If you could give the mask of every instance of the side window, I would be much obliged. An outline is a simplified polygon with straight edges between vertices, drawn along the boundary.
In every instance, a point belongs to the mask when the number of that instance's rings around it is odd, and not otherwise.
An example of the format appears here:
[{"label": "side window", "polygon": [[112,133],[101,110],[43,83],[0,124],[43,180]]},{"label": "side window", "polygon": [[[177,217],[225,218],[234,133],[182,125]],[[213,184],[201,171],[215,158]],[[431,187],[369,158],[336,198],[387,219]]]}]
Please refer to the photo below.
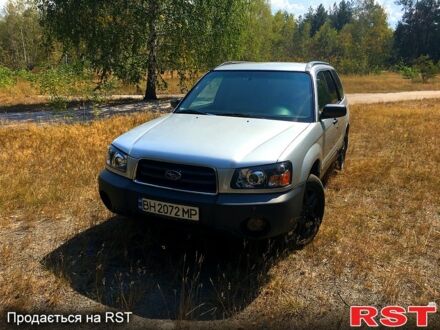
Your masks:
[{"label": "side window", "polygon": [[331,96],[331,103],[333,104],[338,103],[339,99],[338,94],[335,83],[330,72],[331,71],[325,71],[324,73],[329,91]]},{"label": "side window", "polygon": [[344,97],[344,92],[342,84],[340,78],[336,72],[337,71],[333,70],[331,72],[333,76],[334,80],[336,83],[337,89],[339,94],[339,98],[341,101]]},{"label": "side window", "polygon": [[317,76],[318,101],[319,110],[322,110],[326,104],[332,104],[338,102],[338,96],[335,83],[334,83],[329,71],[320,71]]}]

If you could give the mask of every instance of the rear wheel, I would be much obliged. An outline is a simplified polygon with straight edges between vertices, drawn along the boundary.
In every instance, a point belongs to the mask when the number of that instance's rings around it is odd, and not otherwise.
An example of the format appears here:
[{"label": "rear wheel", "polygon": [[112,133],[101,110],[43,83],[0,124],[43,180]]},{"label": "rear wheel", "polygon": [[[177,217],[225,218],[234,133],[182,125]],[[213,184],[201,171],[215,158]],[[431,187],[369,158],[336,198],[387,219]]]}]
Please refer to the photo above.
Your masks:
[{"label": "rear wheel", "polygon": [[304,246],[311,242],[317,234],[323,218],[324,213],[325,201],[324,188],[322,182],[317,176],[311,174],[307,180],[304,193],[301,217],[300,218],[295,233],[297,246]]}]

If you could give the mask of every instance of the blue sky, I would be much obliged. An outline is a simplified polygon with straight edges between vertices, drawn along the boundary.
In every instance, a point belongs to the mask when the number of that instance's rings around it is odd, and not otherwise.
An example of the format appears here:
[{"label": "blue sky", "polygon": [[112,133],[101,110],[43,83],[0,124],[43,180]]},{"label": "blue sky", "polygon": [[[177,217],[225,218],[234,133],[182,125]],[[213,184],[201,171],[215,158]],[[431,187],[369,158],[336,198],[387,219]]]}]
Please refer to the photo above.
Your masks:
[{"label": "blue sky", "polygon": [[[270,0],[272,7],[272,9],[274,12],[278,10],[286,10],[291,13],[292,13],[297,17],[305,13],[308,9],[311,6],[315,8],[322,2],[327,9],[331,7],[336,0]],[[384,7],[388,15],[388,20],[390,25],[394,27],[397,23],[401,16],[401,12],[399,6],[394,4],[395,0],[375,0],[378,2]],[[0,7],[3,7],[7,0],[0,0]]]}]

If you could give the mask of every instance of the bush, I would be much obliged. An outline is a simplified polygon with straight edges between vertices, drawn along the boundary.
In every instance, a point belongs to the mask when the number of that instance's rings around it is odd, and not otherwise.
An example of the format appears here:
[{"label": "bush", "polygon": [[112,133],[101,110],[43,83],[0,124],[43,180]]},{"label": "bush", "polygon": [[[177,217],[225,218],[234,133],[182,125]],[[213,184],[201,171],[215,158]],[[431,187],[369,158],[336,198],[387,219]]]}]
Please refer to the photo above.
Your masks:
[{"label": "bush", "polygon": [[412,79],[410,80],[415,81],[419,78],[420,74],[419,70],[417,68],[403,65],[402,64],[399,68],[399,71],[401,75],[402,75],[404,79]]},{"label": "bush", "polygon": [[35,75],[32,71],[21,69],[19,70],[14,72],[16,78],[24,80],[31,82],[35,82],[36,80],[36,73]]},{"label": "bush", "polygon": [[97,93],[95,89],[96,84],[94,82],[93,72],[80,64],[74,65],[62,65],[58,67],[46,69],[39,74],[37,80],[41,93],[48,95],[52,106],[56,110],[66,110],[69,98],[74,97],[86,101],[96,102],[97,98]]},{"label": "bush", "polygon": [[429,57],[430,56],[422,55],[414,61],[414,65],[418,70],[423,83],[427,82],[431,79],[435,77],[438,72],[438,68],[437,67]]},{"label": "bush", "polygon": [[0,66],[0,88],[3,87],[8,87],[14,85],[16,81],[16,79],[14,75],[14,72],[6,67]]}]

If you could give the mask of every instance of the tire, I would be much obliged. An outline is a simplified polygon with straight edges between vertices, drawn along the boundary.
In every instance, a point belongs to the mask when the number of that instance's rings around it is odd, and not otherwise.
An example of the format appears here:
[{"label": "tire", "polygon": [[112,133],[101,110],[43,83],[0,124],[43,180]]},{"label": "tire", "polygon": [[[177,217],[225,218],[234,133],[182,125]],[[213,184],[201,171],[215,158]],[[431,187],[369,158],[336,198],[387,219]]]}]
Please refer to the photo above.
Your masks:
[{"label": "tire", "polygon": [[336,164],[337,169],[340,171],[344,170],[345,166],[346,153],[347,153],[349,142],[348,132],[347,132],[344,137],[343,145],[339,152]]},{"label": "tire", "polygon": [[324,215],[325,203],[324,187],[321,181],[317,176],[310,174],[307,180],[304,193],[302,210],[300,219],[295,230],[295,242],[296,246],[301,247],[310,243],[315,237],[320,227]]}]

